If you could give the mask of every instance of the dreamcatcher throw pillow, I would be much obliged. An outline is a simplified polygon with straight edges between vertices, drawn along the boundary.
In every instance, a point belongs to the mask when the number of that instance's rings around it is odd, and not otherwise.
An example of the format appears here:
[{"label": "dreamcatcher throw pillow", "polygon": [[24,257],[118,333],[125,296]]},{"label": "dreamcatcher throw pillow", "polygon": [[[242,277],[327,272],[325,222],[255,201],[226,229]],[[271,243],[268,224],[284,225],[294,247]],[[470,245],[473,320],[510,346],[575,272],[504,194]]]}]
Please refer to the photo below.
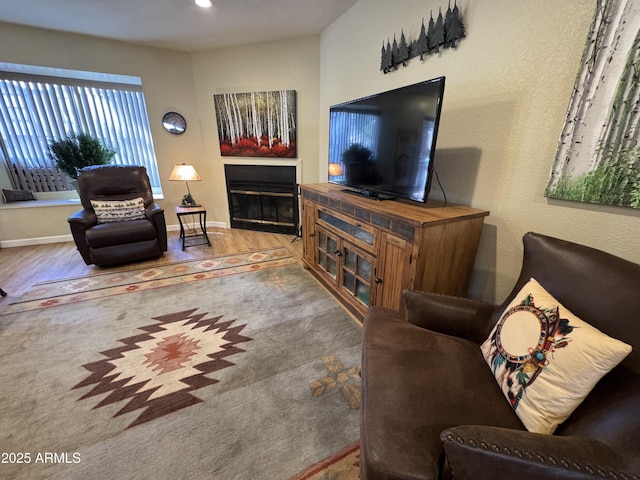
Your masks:
[{"label": "dreamcatcher throw pillow", "polygon": [[610,337],[580,319],[564,307],[536,281],[533,277],[520,291],[506,309],[487,339],[481,346],[482,352],[505,396],[526,428],[532,432],[550,434],[577,408],[599,380],[624,359],[632,350],[631,346]]}]

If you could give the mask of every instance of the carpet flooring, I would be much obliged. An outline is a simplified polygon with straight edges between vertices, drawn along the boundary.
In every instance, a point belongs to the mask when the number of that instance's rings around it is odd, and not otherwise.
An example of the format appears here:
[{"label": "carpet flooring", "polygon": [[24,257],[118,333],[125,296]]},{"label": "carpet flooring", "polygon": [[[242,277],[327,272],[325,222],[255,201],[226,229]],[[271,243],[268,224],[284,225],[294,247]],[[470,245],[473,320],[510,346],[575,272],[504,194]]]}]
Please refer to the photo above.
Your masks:
[{"label": "carpet flooring", "polygon": [[0,477],[22,480],[47,479],[290,479],[358,440],[360,327],[318,283],[281,248],[127,271],[106,270],[101,274],[36,285],[27,294],[0,312]]}]

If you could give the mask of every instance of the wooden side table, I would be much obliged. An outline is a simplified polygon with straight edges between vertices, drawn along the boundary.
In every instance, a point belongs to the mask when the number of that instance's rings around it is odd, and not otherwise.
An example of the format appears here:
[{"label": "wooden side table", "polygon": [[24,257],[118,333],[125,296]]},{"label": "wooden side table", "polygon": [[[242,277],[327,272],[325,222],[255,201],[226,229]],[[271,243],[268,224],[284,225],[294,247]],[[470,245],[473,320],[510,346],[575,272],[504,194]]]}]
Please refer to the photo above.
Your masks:
[{"label": "wooden side table", "polygon": [[[211,245],[206,229],[206,209],[202,206],[188,207],[180,206],[176,206],[175,209],[180,226],[180,238],[182,242],[182,250],[184,251],[186,247],[190,246],[205,245]],[[194,229],[195,233],[191,234],[186,233],[182,217],[186,215],[198,215],[198,220],[200,227],[200,232]],[[202,242],[188,245],[186,241],[189,238],[201,238]]]}]

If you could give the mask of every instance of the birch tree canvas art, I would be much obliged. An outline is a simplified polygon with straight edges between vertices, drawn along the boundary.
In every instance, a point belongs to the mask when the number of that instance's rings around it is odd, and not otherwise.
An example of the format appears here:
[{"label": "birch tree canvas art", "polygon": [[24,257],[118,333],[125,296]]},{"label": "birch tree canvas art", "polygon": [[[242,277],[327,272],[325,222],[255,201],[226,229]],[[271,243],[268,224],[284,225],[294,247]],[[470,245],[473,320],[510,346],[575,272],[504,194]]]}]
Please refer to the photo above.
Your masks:
[{"label": "birch tree canvas art", "polygon": [[545,193],[546,197],[585,202],[640,208],[640,102],[640,0],[597,0],[595,13],[582,58],[582,65],[575,84],[550,177]]},{"label": "birch tree canvas art", "polygon": [[214,98],[221,156],[227,156],[296,158],[296,93],[293,89],[276,91],[241,93],[215,94]]}]

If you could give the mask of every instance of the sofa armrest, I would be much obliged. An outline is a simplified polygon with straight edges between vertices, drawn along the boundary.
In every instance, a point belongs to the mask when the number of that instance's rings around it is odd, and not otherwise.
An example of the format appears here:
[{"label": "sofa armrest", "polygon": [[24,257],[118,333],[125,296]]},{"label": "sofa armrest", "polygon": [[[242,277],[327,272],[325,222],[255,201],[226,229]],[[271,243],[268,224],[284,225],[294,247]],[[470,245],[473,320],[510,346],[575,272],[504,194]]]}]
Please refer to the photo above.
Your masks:
[{"label": "sofa armrest", "polygon": [[466,298],[450,296],[432,293],[404,290],[403,295],[406,308],[406,317],[408,321],[420,327],[441,333],[468,339],[480,343],[484,341],[489,333],[491,327],[490,323],[493,314],[498,306]]},{"label": "sofa armrest", "polygon": [[625,478],[640,479],[637,462],[630,459],[624,459],[624,452],[616,452],[602,442],[588,438],[535,434],[530,432],[487,426],[468,425],[448,428],[441,435],[447,463],[453,478],[457,480],[472,479],[476,480],[502,478],[516,478],[520,480],[548,480],[610,478]]}]

